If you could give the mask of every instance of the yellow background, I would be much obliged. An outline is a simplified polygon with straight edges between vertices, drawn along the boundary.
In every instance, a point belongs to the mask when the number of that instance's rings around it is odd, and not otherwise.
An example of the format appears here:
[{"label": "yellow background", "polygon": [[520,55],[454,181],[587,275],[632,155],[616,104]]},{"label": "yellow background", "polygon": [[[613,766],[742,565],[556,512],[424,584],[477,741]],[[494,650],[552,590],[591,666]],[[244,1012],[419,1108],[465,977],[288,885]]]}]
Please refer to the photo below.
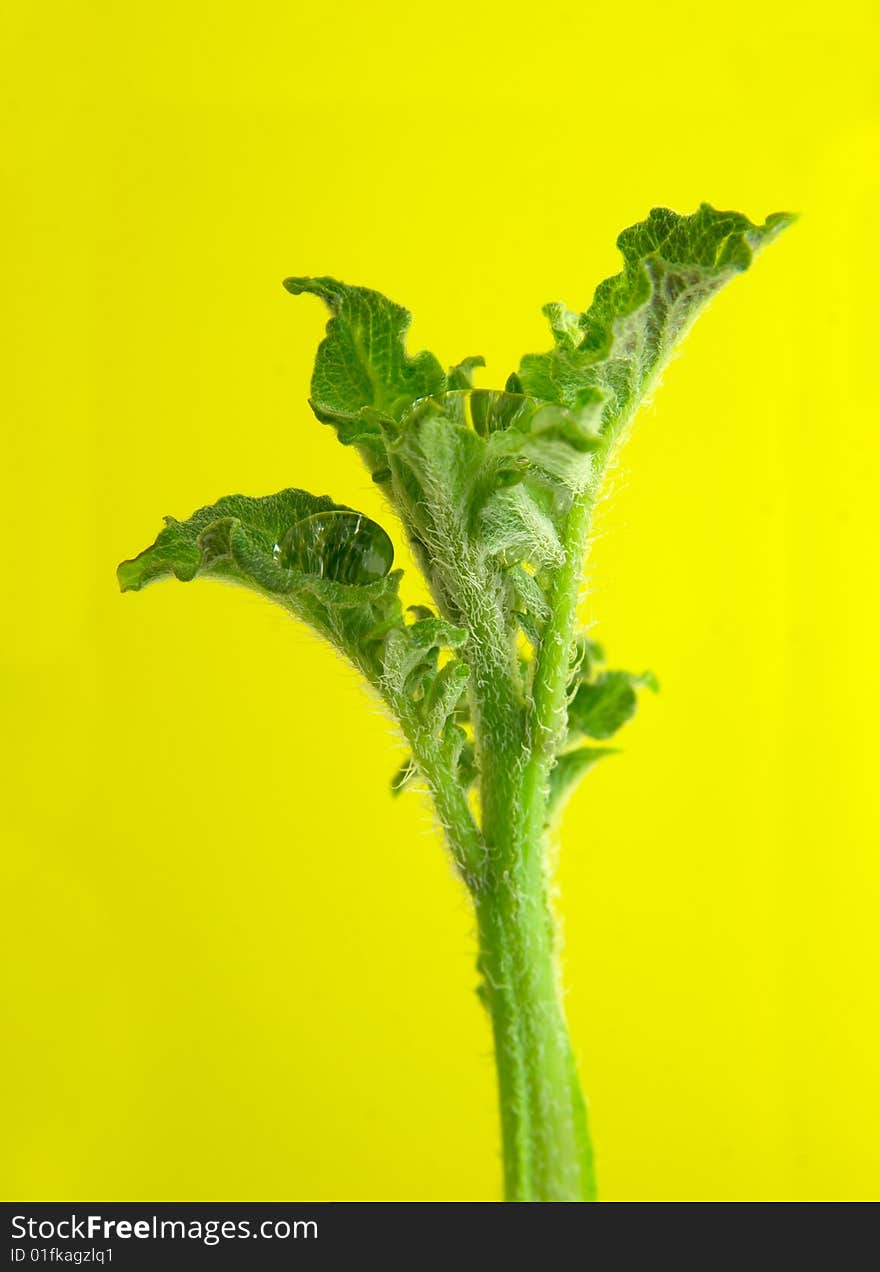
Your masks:
[{"label": "yellow background", "polygon": [[876,8],[869,0],[760,6],[532,4],[170,4],[19,5],[6,19],[3,375],[4,429],[3,890],[4,1002],[2,1195],[9,1199],[479,1199],[499,1196],[499,1154],[489,1030],[475,996],[473,920],[419,796],[390,802],[385,786],[402,753],[389,722],[327,649],[254,596],[209,584],[119,596],[113,568],[153,539],[163,512],[181,516],[227,492],[265,494],[293,483],[353,504],[393,526],[357,459],[311,418],[305,396],[323,311],[281,291],[286,273],[328,273],[379,288],[415,311],[413,342],[449,361],[482,351],[497,385],[523,352],[548,345],[540,304],[555,297],[581,307],[617,264],[615,233],[659,203],[690,212],[702,198],[753,216],[794,207],[804,218],[703,317],[625,451],[597,524],[584,614],[618,666],[654,669],[664,686],[624,735],[625,754],[592,774],[568,813],[560,871],[568,1011],[590,1103],[605,1199],[877,1198],[880,1194],[877,530],[880,453],[876,418],[878,126]]}]

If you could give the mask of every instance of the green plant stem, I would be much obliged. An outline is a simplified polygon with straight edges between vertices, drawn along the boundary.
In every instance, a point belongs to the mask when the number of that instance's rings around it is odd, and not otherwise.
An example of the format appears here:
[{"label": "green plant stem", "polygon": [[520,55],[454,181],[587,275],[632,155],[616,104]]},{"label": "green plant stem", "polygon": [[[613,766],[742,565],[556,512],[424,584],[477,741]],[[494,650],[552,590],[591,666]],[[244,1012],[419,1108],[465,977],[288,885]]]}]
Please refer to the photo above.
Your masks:
[{"label": "green plant stem", "polygon": [[555,580],[552,612],[542,644],[530,710],[523,701],[503,632],[480,631],[472,649],[476,730],[481,778],[482,829],[487,860],[475,897],[480,946],[481,993],[492,1020],[498,1076],[504,1158],[505,1192],[508,1200],[592,1200],[596,1193],[586,1112],[557,983],[554,925],[548,897],[545,845],[547,780],[563,724],[582,556],[591,508],[586,502],[572,510],[566,536],[566,559]]},{"label": "green plant stem", "polygon": [[433,800],[456,864],[467,886],[472,890],[477,886],[484,864],[485,855],[482,836],[473,818],[465,793],[438,753],[435,740],[422,738],[416,729],[409,733],[413,756],[428,784]]},{"label": "green plant stem", "polygon": [[[591,492],[574,504],[569,516],[564,537],[565,561],[556,574],[550,600],[550,614],[538,653],[532,691],[532,708],[528,719],[527,760],[522,780],[522,800],[525,812],[527,839],[539,852],[547,826],[547,783],[559,749],[564,740],[567,718],[567,696],[584,554],[595,500]],[[596,487],[601,477],[601,469],[596,479]]]},{"label": "green plant stem", "polygon": [[[584,1201],[594,1199],[595,1188],[586,1113],[556,982],[552,924],[543,877],[523,862],[523,868],[491,879],[476,898],[484,998],[492,1019],[499,1087],[504,1161],[505,1195],[510,1201]],[[538,852],[528,854],[532,862],[541,860]]]},{"label": "green plant stem", "polygon": [[484,863],[485,855],[482,835],[470,809],[466,793],[459,784],[455,774],[445,760],[439,741],[423,729],[410,700],[404,695],[388,694],[380,679],[373,679],[372,683],[397,718],[410,745],[413,758],[427,784],[456,865],[464,881],[472,891],[477,885]]},{"label": "green plant stem", "polygon": [[550,600],[550,614],[538,652],[533,687],[533,707],[530,720],[530,743],[531,759],[540,761],[544,771],[549,772],[563,736],[566,719],[566,691],[571,671],[571,657],[585,547],[594,503],[592,496],[585,495],[572,506],[565,529],[564,542],[565,560],[555,575]]}]

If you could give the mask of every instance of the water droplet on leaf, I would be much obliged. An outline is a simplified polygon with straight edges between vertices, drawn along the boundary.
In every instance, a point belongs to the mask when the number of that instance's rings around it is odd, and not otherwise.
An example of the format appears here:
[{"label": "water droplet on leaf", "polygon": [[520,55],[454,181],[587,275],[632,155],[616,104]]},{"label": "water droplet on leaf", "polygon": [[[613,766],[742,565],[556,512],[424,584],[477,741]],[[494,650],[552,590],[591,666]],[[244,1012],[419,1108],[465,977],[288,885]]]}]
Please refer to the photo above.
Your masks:
[{"label": "water droplet on leaf", "polygon": [[318,513],[297,522],[286,531],[275,550],[276,560],[285,568],[296,568],[304,573],[351,585],[362,585],[376,581],[387,575],[393,562],[394,550],[390,538],[381,526],[359,513],[341,510]]}]

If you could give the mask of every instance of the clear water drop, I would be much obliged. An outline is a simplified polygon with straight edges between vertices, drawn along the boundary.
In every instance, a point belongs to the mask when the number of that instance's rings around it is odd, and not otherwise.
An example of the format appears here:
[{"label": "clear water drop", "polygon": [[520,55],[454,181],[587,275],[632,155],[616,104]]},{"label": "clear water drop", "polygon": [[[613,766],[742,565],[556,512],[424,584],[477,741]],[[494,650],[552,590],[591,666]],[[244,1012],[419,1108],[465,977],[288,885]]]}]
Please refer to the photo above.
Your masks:
[{"label": "clear water drop", "polygon": [[296,523],[287,530],[275,547],[274,554],[279,564],[287,568],[295,568],[307,574],[353,585],[362,585],[382,579],[389,571],[393,562],[394,550],[390,539],[382,527],[360,513],[344,510],[317,513]]}]

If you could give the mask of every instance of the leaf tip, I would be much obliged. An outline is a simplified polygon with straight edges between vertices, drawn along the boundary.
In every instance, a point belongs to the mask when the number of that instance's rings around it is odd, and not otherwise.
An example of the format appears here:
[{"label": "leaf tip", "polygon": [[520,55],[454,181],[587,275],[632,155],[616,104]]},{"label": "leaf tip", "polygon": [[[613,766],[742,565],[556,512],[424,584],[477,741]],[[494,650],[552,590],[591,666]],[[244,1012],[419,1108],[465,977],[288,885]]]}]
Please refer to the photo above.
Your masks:
[{"label": "leaf tip", "polygon": [[116,575],[120,592],[139,591],[143,585],[143,572],[138,557],[120,563],[117,568]]},{"label": "leaf tip", "polygon": [[758,231],[760,238],[759,246],[763,247],[774,240],[780,234],[794,224],[801,218],[799,213],[783,211],[770,214],[766,219],[763,226],[760,226]]}]

